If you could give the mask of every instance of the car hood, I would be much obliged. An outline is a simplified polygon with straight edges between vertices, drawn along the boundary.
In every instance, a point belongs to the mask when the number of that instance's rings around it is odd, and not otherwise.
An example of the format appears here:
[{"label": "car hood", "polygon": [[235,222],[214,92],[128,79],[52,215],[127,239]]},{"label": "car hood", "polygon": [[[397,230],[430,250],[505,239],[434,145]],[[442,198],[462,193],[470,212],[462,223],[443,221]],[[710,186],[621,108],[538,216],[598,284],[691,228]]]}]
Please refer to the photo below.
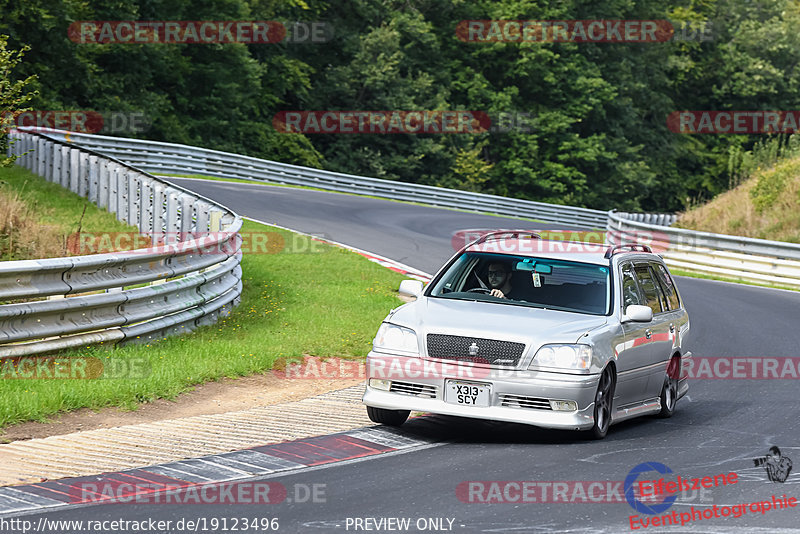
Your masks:
[{"label": "car hood", "polygon": [[430,333],[455,335],[521,342],[527,344],[528,351],[547,343],[574,343],[588,331],[604,326],[607,322],[607,316],[593,316],[577,313],[496,303],[421,297],[416,301],[399,308],[386,319],[392,323],[414,329],[421,338]]}]

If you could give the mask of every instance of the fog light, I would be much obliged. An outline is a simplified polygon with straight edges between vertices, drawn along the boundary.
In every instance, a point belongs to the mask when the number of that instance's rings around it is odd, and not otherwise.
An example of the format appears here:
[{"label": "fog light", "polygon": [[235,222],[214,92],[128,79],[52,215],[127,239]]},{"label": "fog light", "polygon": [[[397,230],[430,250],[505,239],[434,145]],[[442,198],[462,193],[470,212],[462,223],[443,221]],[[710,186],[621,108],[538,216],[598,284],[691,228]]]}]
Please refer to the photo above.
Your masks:
[{"label": "fog light", "polygon": [[369,386],[375,389],[386,391],[390,391],[391,381],[384,379],[380,379],[370,378],[369,381]]},{"label": "fog light", "polygon": [[573,411],[577,410],[577,403],[574,401],[550,400],[550,404],[552,409],[556,411]]}]

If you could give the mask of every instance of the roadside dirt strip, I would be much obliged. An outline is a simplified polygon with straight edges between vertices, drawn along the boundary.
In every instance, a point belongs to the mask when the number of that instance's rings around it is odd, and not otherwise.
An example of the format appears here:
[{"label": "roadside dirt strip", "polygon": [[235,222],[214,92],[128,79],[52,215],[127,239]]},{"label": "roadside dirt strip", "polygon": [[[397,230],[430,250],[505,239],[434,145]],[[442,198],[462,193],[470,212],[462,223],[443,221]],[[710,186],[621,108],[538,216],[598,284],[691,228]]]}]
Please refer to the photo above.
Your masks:
[{"label": "roadside dirt strip", "polygon": [[221,414],[206,415],[73,433],[0,445],[0,485],[4,486],[117,471],[255,447],[262,445],[339,432],[372,425],[360,400],[364,389],[362,385],[330,392],[301,400]]}]

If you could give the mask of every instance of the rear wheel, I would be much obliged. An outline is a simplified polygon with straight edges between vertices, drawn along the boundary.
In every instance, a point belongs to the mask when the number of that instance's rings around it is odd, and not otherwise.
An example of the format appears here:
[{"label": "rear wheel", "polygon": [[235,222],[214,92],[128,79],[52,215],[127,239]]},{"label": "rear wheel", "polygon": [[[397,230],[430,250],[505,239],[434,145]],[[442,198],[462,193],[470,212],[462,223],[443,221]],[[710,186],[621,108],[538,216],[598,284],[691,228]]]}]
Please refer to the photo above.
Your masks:
[{"label": "rear wheel", "polygon": [[615,383],[615,376],[611,367],[607,367],[601,375],[595,397],[594,408],[594,425],[587,433],[591,439],[602,439],[606,437],[611,421]]},{"label": "rear wheel", "polygon": [[401,426],[407,419],[410,413],[410,410],[389,410],[367,406],[367,413],[370,420],[376,423],[392,426]]},{"label": "rear wheel", "polygon": [[660,396],[661,410],[658,415],[660,418],[668,418],[672,416],[676,407],[678,392],[678,382],[680,366],[680,357],[673,357],[668,365]]}]

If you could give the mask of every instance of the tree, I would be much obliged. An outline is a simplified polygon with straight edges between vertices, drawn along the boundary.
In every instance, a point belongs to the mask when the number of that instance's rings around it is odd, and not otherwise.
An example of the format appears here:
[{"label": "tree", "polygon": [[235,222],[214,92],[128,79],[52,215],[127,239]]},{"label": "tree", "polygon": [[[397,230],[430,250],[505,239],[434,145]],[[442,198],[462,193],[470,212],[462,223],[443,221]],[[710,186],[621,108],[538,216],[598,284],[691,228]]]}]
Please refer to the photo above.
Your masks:
[{"label": "tree", "polygon": [[9,145],[8,130],[13,126],[15,114],[31,109],[23,107],[37,95],[37,91],[26,91],[26,89],[36,78],[35,74],[21,80],[12,80],[12,71],[22,60],[23,55],[30,47],[24,46],[18,50],[7,49],[8,36],[0,34],[0,167],[7,167],[13,164],[17,156],[6,156]]}]

